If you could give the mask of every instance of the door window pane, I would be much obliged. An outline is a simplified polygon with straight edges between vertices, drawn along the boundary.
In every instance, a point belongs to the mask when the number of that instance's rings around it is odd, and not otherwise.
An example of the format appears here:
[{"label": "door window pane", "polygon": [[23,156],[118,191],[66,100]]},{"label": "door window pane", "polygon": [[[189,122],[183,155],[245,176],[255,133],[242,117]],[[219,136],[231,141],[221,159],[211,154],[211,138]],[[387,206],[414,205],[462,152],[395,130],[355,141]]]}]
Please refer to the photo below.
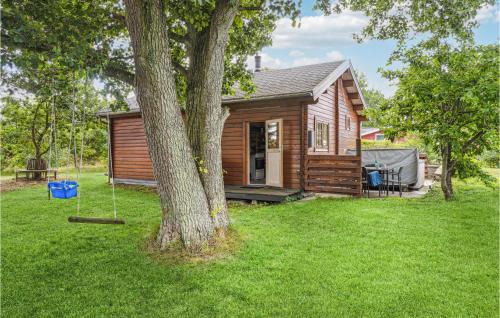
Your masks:
[{"label": "door window pane", "polygon": [[267,143],[268,149],[278,149],[280,145],[279,144],[279,123],[277,122],[271,122],[273,123],[268,123],[267,128]]}]

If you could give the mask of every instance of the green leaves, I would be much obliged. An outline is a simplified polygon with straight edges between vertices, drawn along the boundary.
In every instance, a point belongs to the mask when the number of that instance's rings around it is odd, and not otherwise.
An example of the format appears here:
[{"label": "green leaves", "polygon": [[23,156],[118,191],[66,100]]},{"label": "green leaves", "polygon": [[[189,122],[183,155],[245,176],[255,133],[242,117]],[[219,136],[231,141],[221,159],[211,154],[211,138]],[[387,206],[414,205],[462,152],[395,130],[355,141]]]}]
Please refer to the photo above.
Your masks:
[{"label": "green leaves", "polygon": [[398,81],[399,85],[394,97],[383,104],[376,114],[377,119],[389,127],[388,134],[396,135],[411,131],[415,132],[438,153],[442,146],[450,144],[452,148],[451,159],[459,176],[486,176],[479,169],[475,158],[485,151],[495,147],[498,152],[498,142],[491,142],[498,139],[497,127],[499,119],[498,107],[499,85],[499,61],[497,45],[454,47],[443,42],[430,50],[427,45],[418,45],[403,52],[402,56],[403,68],[397,71],[385,71],[387,76]]},{"label": "green leaves", "polygon": [[[85,151],[83,155],[85,162],[94,162],[103,160],[106,156],[106,127],[93,115],[99,110],[103,109],[105,105],[93,87],[86,81],[84,72],[73,72],[56,63],[40,63],[36,70],[27,68],[17,69],[16,73],[3,77],[12,89],[12,94],[7,95],[2,98],[3,105],[0,122],[2,126],[0,134],[3,141],[1,153],[4,167],[21,167],[25,165],[27,158],[39,155],[48,160],[48,155],[52,116],[51,111],[53,101],[55,103],[56,111],[56,119],[57,141],[53,146],[53,150],[57,149],[58,156],[56,160],[55,150],[51,158],[53,167],[57,159],[61,162],[67,148],[71,123],[71,115],[70,110],[75,104],[78,111],[76,115],[79,123],[76,129],[77,140],[80,140],[82,133],[85,132]],[[83,111],[86,115],[84,121]]]},{"label": "green leaves", "polygon": [[413,39],[417,36],[427,36],[438,39],[453,38],[463,41],[472,39],[472,30],[477,24],[474,19],[479,9],[486,5],[495,5],[495,0],[472,0],[468,1],[438,0],[433,1],[425,0],[339,0],[335,5],[334,10],[350,9],[354,11],[361,11],[370,18],[368,24],[357,38],[361,41],[366,38],[387,39],[396,39],[403,45],[408,39]]}]

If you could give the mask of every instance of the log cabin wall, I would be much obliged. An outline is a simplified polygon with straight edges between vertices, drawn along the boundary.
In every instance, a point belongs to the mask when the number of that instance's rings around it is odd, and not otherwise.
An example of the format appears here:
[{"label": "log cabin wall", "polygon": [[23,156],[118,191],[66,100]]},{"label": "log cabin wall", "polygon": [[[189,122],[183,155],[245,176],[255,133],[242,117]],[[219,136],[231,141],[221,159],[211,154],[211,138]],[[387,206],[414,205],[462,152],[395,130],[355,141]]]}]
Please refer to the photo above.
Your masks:
[{"label": "log cabin wall", "polygon": [[[318,99],[316,103],[308,105],[308,112],[307,129],[314,132],[311,147],[308,147],[307,154],[335,154],[336,140],[338,140],[338,154],[343,155],[347,150],[356,148],[356,141],[359,137],[360,129],[358,124],[359,118],[354,109],[342,84],[342,80],[338,80],[335,84],[329,87]],[[328,150],[315,149],[315,126],[317,122],[325,122],[329,124],[329,145]],[[338,122],[336,117],[335,92],[336,92],[335,85],[339,85],[338,90]],[[335,135],[337,131],[337,122],[338,124],[338,136]]]},{"label": "log cabin wall", "polygon": [[[342,80],[338,81],[339,85],[339,150],[338,154],[342,155],[345,154],[348,149],[356,149],[356,139],[360,138],[360,131],[359,118],[352,105],[347,93],[342,84]],[[349,128],[348,121],[350,121],[350,126]]]},{"label": "log cabin wall", "polygon": [[[325,154],[335,154],[335,113],[334,109],[335,93],[335,85],[332,85],[319,97],[316,103],[307,105],[308,109],[307,110],[308,117],[307,122],[307,130],[313,132],[312,139],[312,143],[308,147],[308,154],[320,153]],[[320,149],[316,149],[315,144],[315,125],[319,122],[323,122],[329,124],[329,132],[328,136],[329,141],[327,150]]]},{"label": "log cabin wall", "polygon": [[247,142],[246,131],[249,122],[264,122],[271,119],[283,119],[283,187],[288,188],[299,189],[301,185],[300,175],[301,165],[301,101],[294,99],[286,100],[247,103],[237,104],[230,106],[230,115],[225,124],[222,140],[222,162],[223,168],[226,172],[224,178],[225,184],[232,185],[244,185],[248,184],[247,157]]},{"label": "log cabin wall", "polygon": [[127,179],[153,181],[154,179],[152,169],[152,165],[148,151],[145,133],[142,119],[139,115],[115,118],[112,118],[111,130],[112,134],[111,139],[112,147],[113,169],[113,174],[115,179]]},{"label": "log cabin wall", "polygon": [[[301,150],[300,132],[301,108],[299,100],[280,100],[279,102],[247,103],[230,106],[230,115],[225,124],[222,141],[222,160],[223,168],[226,172],[224,179],[227,185],[243,185],[247,184],[246,176],[248,175],[246,157],[247,150],[246,125],[250,122],[265,122],[266,120],[283,118],[283,187],[296,189],[300,188]],[[138,115],[112,118],[111,130],[112,134],[113,171],[115,179],[145,181],[154,181],[151,161],[149,156],[142,118]]]}]

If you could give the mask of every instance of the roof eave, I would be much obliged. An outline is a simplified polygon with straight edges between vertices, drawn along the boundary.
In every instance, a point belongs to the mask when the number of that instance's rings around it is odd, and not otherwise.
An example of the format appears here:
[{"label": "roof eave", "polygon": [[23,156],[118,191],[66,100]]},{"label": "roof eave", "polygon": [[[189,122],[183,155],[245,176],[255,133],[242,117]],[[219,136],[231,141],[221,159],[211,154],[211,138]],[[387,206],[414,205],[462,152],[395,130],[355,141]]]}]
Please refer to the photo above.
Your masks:
[{"label": "roof eave", "polygon": [[[315,101],[329,86],[331,86],[345,71],[350,70],[352,74],[351,74],[357,91],[359,95],[363,106],[363,110],[366,109],[366,103],[362,93],[357,79],[354,72],[354,69],[350,60],[348,59],[341,64],[327,77],[322,81],[315,87],[313,89],[313,97]],[[356,112],[360,117],[362,114],[362,110]]]},{"label": "roof eave", "polygon": [[244,98],[230,99],[226,99],[222,100],[222,104],[225,105],[244,103],[249,103],[261,101],[269,101],[279,99],[288,98],[311,97],[313,97],[313,92],[311,91],[303,91],[305,92],[290,93],[274,95],[269,95],[256,97]]},{"label": "roof eave", "polygon": [[317,85],[313,88],[313,97],[315,100],[327,89],[351,66],[350,61],[351,60],[346,60],[338,66],[332,73],[325,78]]},{"label": "roof eave", "polygon": [[128,115],[139,114],[140,114],[140,109],[130,109],[132,110],[124,111],[119,111],[115,112],[111,111],[105,111],[97,112],[96,115],[98,117],[106,118],[107,117],[111,117],[109,118],[116,117],[120,117]]},{"label": "roof eave", "polygon": [[375,133],[377,133],[381,131],[381,129],[377,129],[379,128],[375,129],[374,129],[363,133],[363,132],[360,134],[362,137],[365,136]]},{"label": "roof eave", "polygon": [[[355,74],[354,69],[349,59],[349,67],[351,71],[354,82],[355,85],[361,100],[363,106],[363,110],[366,109],[367,105],[365,101],[364,97],[360,88],[357,78]],[[362,110],[356,113],[358,113],[358,115],[362,115]]]}]

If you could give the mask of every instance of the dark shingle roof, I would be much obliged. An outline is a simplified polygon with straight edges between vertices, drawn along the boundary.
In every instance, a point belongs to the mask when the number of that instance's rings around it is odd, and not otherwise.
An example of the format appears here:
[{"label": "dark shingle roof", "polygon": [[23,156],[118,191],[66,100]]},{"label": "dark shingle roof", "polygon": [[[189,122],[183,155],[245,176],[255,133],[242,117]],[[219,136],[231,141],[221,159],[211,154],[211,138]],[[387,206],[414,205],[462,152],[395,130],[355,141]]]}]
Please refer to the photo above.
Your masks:
[{"label": "dark shingle roof", "polygon": [[[253,81],[256,86],[256,91],[250,96],[250,100],[255,99],[262,99],[293,96],[312,95],[315,88],[331,75],[334,71],[347,61],[339,61],[335,62],[331,62],[284,69],[269,70],[253,73]],[[235,85],[235,95],[227,96],[222,97],[225,102],[245,100],[245,94],[240,90],[238,85]]]}]

